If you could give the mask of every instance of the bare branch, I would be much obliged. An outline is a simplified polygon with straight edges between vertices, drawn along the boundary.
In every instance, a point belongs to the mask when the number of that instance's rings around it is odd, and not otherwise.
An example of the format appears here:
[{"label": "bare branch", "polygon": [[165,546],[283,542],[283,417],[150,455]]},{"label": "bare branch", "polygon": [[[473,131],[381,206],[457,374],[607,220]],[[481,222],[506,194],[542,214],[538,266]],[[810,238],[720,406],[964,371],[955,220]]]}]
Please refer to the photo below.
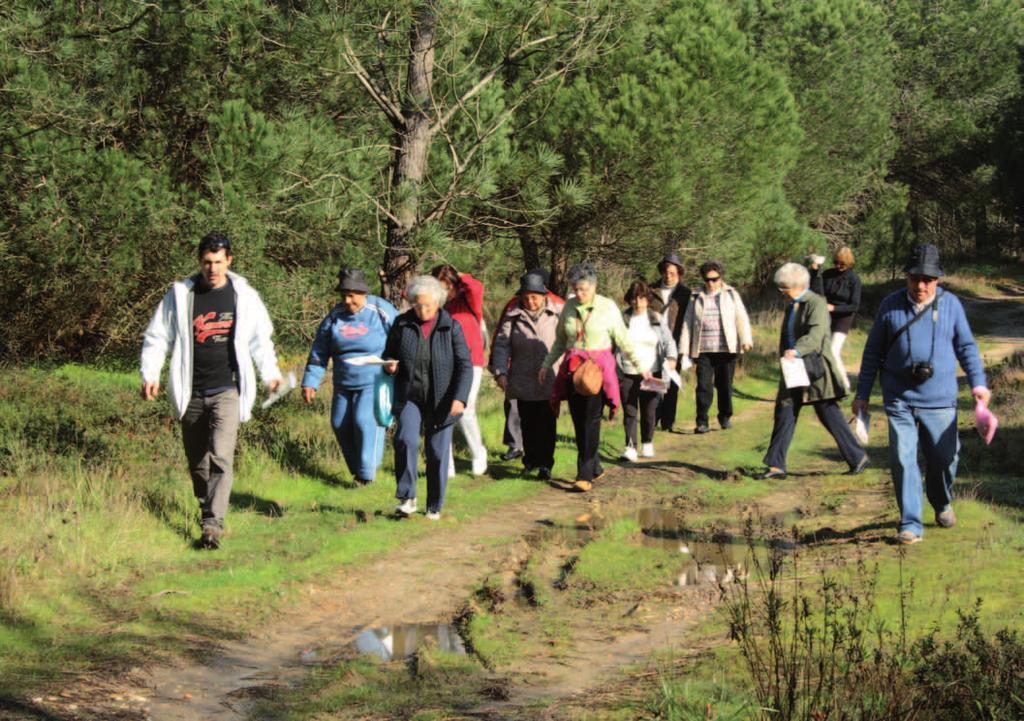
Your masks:
[{"label": "bare branch", "polygon": [[[386,216],[393,222],[397,223],[398,219],[374,197],[363,189],[357,182],[341,174],[333,173],[326,173],[312,181],[294,172],[288,171],[289,175],[299,178],[298,182],[279,191],[278,194],[284,194],[299,186],[313,187],[327,179],[336,179],[346,183],[352,187],[361,195],[374,204],[378,211]],[[283,209],[280,214],[287,214],[299,208],[321,201],[325,198],[318,198]]]},{"label": "bare branch", "polygon": [[447,125],[455,114],[464,107],[466,103],[481,91],[488,84],[494,79],[503,67],[530,48],[538,46],[557,38],[558,34],[551,34],[531,41],[521,46],[509,54],[482,77],[476,84],[463,94],[447,112],[435,121],[431,128],[431,134],[434,134]]},{"label": "bare branch", "polygon": [[360,82],[377,105],[396,129],[401,130],[404,126],[404,120],[401,110],[395,101],[386,94],[370,77],[354,52],[347,37],[343,37],[345,49],[343,56]]},{"label": "bare branch", "polygon": [[141,12],[128,22],[122,25],[87,32],[73,33],[67,36],[71,39],[97,39],[104,36],[108,36],[134,28],[143,19],[153,10],[159,10],[159,6],[152,3],[148,3]]}]

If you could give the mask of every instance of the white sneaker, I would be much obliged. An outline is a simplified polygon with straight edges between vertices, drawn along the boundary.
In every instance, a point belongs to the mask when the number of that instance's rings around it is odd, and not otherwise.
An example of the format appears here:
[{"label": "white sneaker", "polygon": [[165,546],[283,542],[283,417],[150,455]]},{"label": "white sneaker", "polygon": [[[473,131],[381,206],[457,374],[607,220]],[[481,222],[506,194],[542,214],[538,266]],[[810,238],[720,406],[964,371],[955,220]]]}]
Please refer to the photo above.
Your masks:
[{"label": "white sneaker", "polygon": [[638,454],[636,449],[632,446],[627,446],[621,454],[620,459],[627,460],[631,462],[636,462],[638,458]]},{"label": "white sneaker", "polygon": [[653,443],[643,443],[641,449],[640,455],[645,458],[653,458],[655,454]]},{"label": "white sneaker", "polygon": [[425,515],[428,520],[436,521],[440,520],[440,511],[427,511]]},{"label": "white sneaker", "polygon": [[403,500],[403,502],[395,508],[395,512],[400,516],[409,516],[416,512],[417,508],[416,498],[408,498]]},{"label": "white sneaker", "polygon": [[486,474],[488,467],[486,455],[482,457],[473,459],[472,464],[472,474],[475,476],[480,476]]}]

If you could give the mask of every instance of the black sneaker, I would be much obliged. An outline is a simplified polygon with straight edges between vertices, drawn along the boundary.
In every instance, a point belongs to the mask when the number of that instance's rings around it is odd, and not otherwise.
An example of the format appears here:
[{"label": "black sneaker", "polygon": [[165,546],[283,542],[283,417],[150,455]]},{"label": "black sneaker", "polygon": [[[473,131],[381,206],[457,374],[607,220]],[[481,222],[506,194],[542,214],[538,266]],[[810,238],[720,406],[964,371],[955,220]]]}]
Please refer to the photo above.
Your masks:
[{"label": "black sneaker", "polygon": [[861,474],[868,464],[869,460],[868,454],[866,452],[855,466],[848,470],[845,475],[849,475],[852,476]]},{"label": "black sneaker", "polygon": [[723,418],[719,420],[720,429],[725,430],[730,429],[732,426],[730,418]]},{"label": "black sneaker", "polygon": [[219,549],[223,532],[221,529],[215,526],[204,526],[199,543],[200,548],[211,550],[215,550]]},{"label": "black sneaker", "polygon": [[537,476],[538,480],[547,481],[551,480],[551,472],[549,468],[544,467],[539,468]]},{"label": "black sneaker", "polygon": [[701,423],[696,426],[694,432],[697,434],[704,434],[710,432],[709,424],[705,423]]},{"label": "black sneaker", "polygon": [[510,448],[499,456],[501,460],[506,461],[511,461],[523,457],[524,453],[523,449],[514,448]]}]

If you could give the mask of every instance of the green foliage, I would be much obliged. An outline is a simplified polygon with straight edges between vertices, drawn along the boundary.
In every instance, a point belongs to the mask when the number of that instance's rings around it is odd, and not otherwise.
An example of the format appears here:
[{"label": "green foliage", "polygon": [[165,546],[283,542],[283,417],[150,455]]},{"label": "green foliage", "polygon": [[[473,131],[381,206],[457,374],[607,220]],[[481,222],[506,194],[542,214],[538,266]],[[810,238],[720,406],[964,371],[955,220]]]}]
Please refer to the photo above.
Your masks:
[{"label": "green foliage", "polygon": [[[939,3],[910,0],[672,0],[521,2],[435,2],[438,32],[431,113],[455,112],[431,144],[425,180],[416,191],[420,220],[437,211],[412,237],[421,268],[445,260],[478,272],[488,284],[510,284],[530,264],[552,265],[558,280],[567,263],[585,257],[601,260],[611,277],[647,274],[664,249],[681,248],[689,264],[714,254],[726,262],[733,281],[763,281],[773,265],[824,244],[851,243],[868,263],[890,265],[914,238],[937,240],[962,253],[1020,250],[1021,87],[1018,48],[1024,45],[1024,21],[1014,0]],[[395,131],[355,77],[345,55],[346,38],[361,58],[382,50],[388,66],[369,69],[375,80],[404,99],[408,36],[419,2],[140,4],[122,0],[87,6],[17,0],[0,10],[0,257],[5,269],[0,308],[7,322],[0,343],[2,359],[134,357],[141,329],[171,280],[193,271],[195,241],[212,228],[224,229],[235,241],[237,265],[269,301],[284,346],[299,353],[331,299],[331,276],[342,263],[375,272],[381,263],[387,212],[407,199],[408,188],[392,187]],[[510,57],[523,40],[573,37],[579,32],[578,56],[544,44]]]}]

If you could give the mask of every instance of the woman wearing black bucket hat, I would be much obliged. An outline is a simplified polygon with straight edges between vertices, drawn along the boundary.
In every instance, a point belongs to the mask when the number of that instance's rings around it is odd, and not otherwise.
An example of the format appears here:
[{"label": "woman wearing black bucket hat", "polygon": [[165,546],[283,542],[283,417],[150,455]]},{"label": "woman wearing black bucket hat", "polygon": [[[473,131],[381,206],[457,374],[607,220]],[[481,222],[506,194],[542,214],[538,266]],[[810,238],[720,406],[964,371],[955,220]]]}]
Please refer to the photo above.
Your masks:
[{"label": "woman wearing black bucket hat", "polygon": [[302,382],[303,395],[306,402],[311,403],[323,377],[329,360],[333,359],[333,391],[331,423],[349,470],[357,482],[364,484],[373,481],[382,457],[385,429],[379,425],[374,405],[374,387],[381,370],[380,365],[354,365],[344,361],[363,356],[380,356],[397,312],[392,304],[370,293],[363,272],[357,269],[344,268],[339,272],[336,290],[342,299],[321,322],[312,346]]},{"label": "woman wearing black bucket hat", "polygon": [[556,419],[549,402],[555,374],[549,374],[542,384],[538,378],[539,371],[555,340],[559,317],[564,305],[553,301],[549,296],[542,276],[534,272],[522,275],[518,303],[505,312],[493,345],[491,369],[497,383],[508,399],[516,401],[521,420],[524,454],[523,461],[526,471],[537,470],[540,480],[549,480],[553,464],[556,438]]}]

